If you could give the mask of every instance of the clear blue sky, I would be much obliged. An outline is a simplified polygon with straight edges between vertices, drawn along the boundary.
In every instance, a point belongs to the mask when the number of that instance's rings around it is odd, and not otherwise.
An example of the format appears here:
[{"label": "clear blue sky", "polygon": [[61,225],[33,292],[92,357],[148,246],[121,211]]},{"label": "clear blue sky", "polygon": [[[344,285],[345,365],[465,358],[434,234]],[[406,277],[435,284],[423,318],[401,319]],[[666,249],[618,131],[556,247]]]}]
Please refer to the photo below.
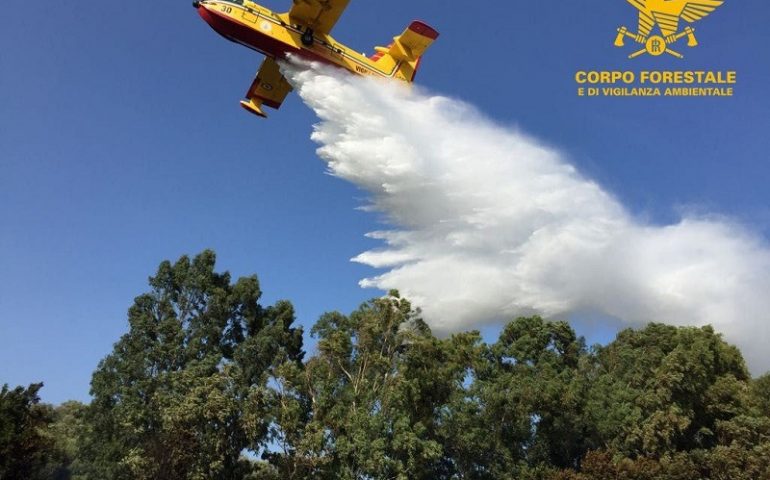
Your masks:
[{"label": "clear blue sky", "polygon": [[[238,275],[259,274],[267,304],[284,297],[295,303],[300,323],[309,327],[326,309],[348,311],[378,292],[359,289],[357,281],[374,272],[348,260],[374,244],[363,233],[382,227],[375,216],[355,210],[365,194],[326,174],[309,137],[315,116],[294,96],[266,122],[247,114],[237,106],[261,59],[257,54],[222,39],[203,23],[188,1],[164,2],[49,2],[6,7],[0,42],[0,383],[21,384],[44,380],[43,400],[87,399],[91,372],[127,327],[126,311],[160,261],[212,247],[218,253],[219,267]],[[335,38],[364,52],[387,41],[415,17],[434,25],[443,35],[426,56],[417,82],[435,91],[469,101],[498,122],[516,126],[565,151],[578,167],[618,196],[633,212],[659,223],[673,221],[682,207],[733,215],[766,236],[770,231],[770,134],[770,57],[767,53],[770,6],[765,0],[732,0],[697,25],[700,48],[686,49],[687,59],[652,58],[626,59],[627,52],[612,47],[616,26],[636,27],[635,10],[624,1],[474,1],[463,11],[461,2],[392,0],[386,4],[354,0],[335,31]],[[737,69],[739,81],[734,98],[680,99],[578,99],[573,78],[576,69]],[[264,5],[279,10],[288,9],[289,0],[269,0]],[[590,338],[601,339],[609,334],[585,329]]]}]

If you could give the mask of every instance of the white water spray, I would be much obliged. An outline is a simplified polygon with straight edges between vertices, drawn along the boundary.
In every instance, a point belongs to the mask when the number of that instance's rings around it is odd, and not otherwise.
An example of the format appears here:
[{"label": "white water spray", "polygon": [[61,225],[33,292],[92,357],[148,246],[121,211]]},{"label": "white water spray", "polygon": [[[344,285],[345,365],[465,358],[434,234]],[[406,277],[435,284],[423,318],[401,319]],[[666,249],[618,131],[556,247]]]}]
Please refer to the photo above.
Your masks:
[{"label": "white water spray", "polygon": [[423,309],[425,319],[436,331],[446,333],[535,312],[550,317],[588,311],[600,312],[637,327],[652,321],[681,325],[713,325],[726,339],[739,345],[755,374],[770,369],[770,358],[763,349],[770,341],[770,249],[760,238],[743,227],[725,218],[687,217],[673,225],[650,225],[633,218],[614,197],[577,171],[558,152],[517,131],[496,125],[465,103],[444,97],[428,95],[397,84],[352,76],[322,67],[302,68],[287,66],[285,71],[301,97],[321,119],[312,136],[331,174],[356,184],[371,195],[367,209],[384,214],[394,229],[369,234],[383,241],[383,248],[362,253],[353,260],[388,272],[360,282],[363,287],[396,288]]}]

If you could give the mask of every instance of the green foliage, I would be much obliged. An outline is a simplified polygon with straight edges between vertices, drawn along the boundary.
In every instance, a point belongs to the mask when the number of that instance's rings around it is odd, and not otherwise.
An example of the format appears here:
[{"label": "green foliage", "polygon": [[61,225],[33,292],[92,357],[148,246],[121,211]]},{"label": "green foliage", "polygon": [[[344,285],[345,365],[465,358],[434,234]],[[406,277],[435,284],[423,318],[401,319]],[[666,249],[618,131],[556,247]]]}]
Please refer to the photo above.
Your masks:
[{"label": "green foliage", "polygon": [[0,391],[0,480],[30,480],[47,478],[49,464],[55,461],[56,453],[53,442],[46,434],[46,429],[53,419],[51,409],[40,403],[38,393],[44,384],[38,383],[25,388],[19,387],[11,389],[5,384]]},{"label": "green foliage", "polygon": [[76,401],[69,401],[51,409],[52,415],[52,421],[48,426],[46,433],[53,443],[55,454],[54,459],[48,464],[46,478],[54,480],[77,480],[81,478],[80,471],[82,467],[81,452],[81,443],[85,437],[87,430],[87,423],[86,416],[88,412],[88,406]]},{"label": "green foliage", "polygon": [[49,405],[40,403],[38,393],[43,383],[31,385],[27,388],[19,387],[11,390],[5,385],[0,393],[0,480],[24,479],[67,480],[80,478],[76,473],[79,467],[80,446],[84,431],[84,414],[87,407],[79,402],[67,402],[55,408]]},{"label": "green foliage", "polygon": [[151,291],[136,298],[128,313],[129,329],[93,374],[91,405],[69,402],[55,408],[39,404],[38,385],[11,390],[4,386],[0,395],[0,479],[124,480],[423,479],[452,480],[733,480],[770,478],[770,374],[751,380],[739,351],[709,327],[697,328],[651,324],[640,330],[624,330],[608,346],[588,348],[567,323],[532,317],[518,318],[507,324],[494,344],[483,343],[477,331],[437,339],[411,304],[394,291],[364,304],[348,315],[337,312],[324,314],[311,330],[318,343],[314,356],[303,362],[302,331],[294,326],[294,309],[285,300],[265,308],[258,303],[261,293],[256,276],[232,282],[228,273],[216,273],[214,252],[206,251],[194,258],[162,263],[150,281]]},{"label": "green foliage", "polygon": [[468,390],[463,403],[452,418],[455,432],[465,437],[462,448],[458,450],[460,473],[466,478],[520,478],[543,466],[571,466],[584,449],[583,407],[588,385],[580,367],[585,362],[587,353],[582,339],[577,338],[573,330],[564,322],[548,322],[538,317],[517,319],[506,326],[497,343],[485,348],[482,356],[475,362],[474,381]]},{"label": "green foliage", "polygon": [[318,354],[283,378],[287,422],[278,421],[282,449],[269,457],[279,478],[576,479],[693,479],[768,478],[770,420],[765,411],[765,378],[751,382],[739,352],[709,328],[681,328],[652,324],[640,331],[625,330],[609,346],[589,350],[566,323],[546,321],[538,317],[520,318],[508,324],[495,344],[482,345],[476,332],[438,341],[407,302],[394,294],[369,302],[348,316],[333,312],[322,317],[312,331],[318,338]]},{"label": "green foliage", "polygon": [[307,422],[296,422],[303,415],[289,414],[290,422],[280,422],[281,438],[288,441],[274,457],[274,463],[280,466],[282,478],[321,478],[338,479],[385,478],[405,479],[436,478],[436,472],[444,470],[447,459],[444,446],[448,441],[442,425],[442,418],[455,393],[460,390],[478,336],[472,333],[443,340],[436,339],[408,302],[392,292],[387,297],[370,301],[348,316],[333,312],[323,316],[311,331],[318,339],[318,354],[309,360],[303,370],[285,378],[286,384],[293,387],[292,397],[297,399],[295,405],[305,406]]},{"label": "green foliage", "polygon": [[758,409],[758,413],[766,417],[770,417],[770,372],[753,381],[751,386],[756,408]]},{"label": "green foliage", "polygon": [[632,458],[619,456],[607,450],[590,452],[583,459],[581,472],[567,471],[554,472],[551,477],[556,480],[730,480],[753,480],[770,478],[770,445],[766,444],[747,449],[735,446],[718,446],[712,449],[699,449],[686,452],[670,452],[660,457],[638,457]]},{"label": "green foliage", "polygon": [[191,260],[185,256],[174,264],[163,262],[154,277],[150,278],[151,292],[137,297],[129,312],[129,330],[97,368],[92,381],[93,402],[89,411],[90,429],[85,439],[82,454],[86,462],[83,479],[240,479],[249,471],[251,465],[240,457],[244,448],[258,449],[265,444],[270,423],[269,380],[282,364],[301,362],[301,330],[293,327],[294,315],[290,304],[282,302],[265,309],[258,303],[261,293],[256,276],[242,278],[232,284],[228,273],[215,273],[215,253],[207,250]]},{"label": "green foliage", "polygon": [[718,441],[717,428],[720,422],[728,421],[747,409],[749,377],[742,358],[736,348],[726,344],[711,328],[677,327],[658,324],[652,324],[640,331],[627,330],[620,333],[615,341],[598,351],[590,396],[587,406],[589,422],[593,427],[592,446],[597,449],[606,445],[628,456],[660,456],[667,452],[714,447]]}]

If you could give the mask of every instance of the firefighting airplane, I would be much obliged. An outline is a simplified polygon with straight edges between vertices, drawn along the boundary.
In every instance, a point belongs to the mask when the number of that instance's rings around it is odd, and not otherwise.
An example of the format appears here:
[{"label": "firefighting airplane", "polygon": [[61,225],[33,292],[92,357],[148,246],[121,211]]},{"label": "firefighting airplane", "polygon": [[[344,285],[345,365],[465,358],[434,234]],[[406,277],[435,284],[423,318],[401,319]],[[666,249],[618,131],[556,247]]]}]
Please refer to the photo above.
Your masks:
[{"label": "firefighting airplane", "polygon": [[293,54],[308,60],[322,62],[343,68],[355,74],[393,78],[407,82],[413,82],[422,55],[439,35],[437,31],[420,21],[413,21],[401,35],[396,36],[389,47],[376,47],[374,56],[368,57],[339,43],[330,36],[330,32],[351,0],[294,0],[291,10],[286,13],[276,13],[249,0],[197,0],[192,3],[203,19],[217,32],[226,38],[259,52],[266,56],[241,105],[250,112],[262,117],[266,117],[262,106],[278,109],[292,88],[280,72],[276,59],[285,59],[287,54]]}]

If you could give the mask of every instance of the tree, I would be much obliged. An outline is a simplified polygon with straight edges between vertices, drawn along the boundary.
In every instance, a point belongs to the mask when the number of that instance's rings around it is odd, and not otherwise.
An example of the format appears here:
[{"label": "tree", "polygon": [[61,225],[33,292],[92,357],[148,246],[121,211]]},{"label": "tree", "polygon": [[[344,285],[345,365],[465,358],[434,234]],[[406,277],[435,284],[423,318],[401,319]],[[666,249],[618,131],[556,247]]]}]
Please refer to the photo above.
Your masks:
[{"label": "tree", "polygon": [[89,411],[90,429],[82,453],[87,461],[83,478],[138,479],[240,479],[249,473],[251,463],[241,458],[243,449],[257,450],[266,443],[270,405],[265,402],[269,379],[282,363],[301,363],[302,331],[292,326],[295,316],[289,302],[281,302],[265,309],[258,303],[261,293],[256,276],[242,278],[232,284],[228,273],[215,273],[215,253],[205,251],[191,260],[186,255],[173,264],[164,261],[150,280],[151,292],[137,297],[129,312],[129,330],[115,345],[112,353],[100,362],[92,381],[93,402]]},{"label": "tree", "polygon": [[753,400],[759,414],[770,418],[770,373],[767,373],[752,381],[752,392]]},{"label": "tree", "polygon": [[538,471],[556,466],[574,466],[584,452],[584,429],[582,412],[587,385],[579,367],[586,361],[587,353],[583,342],[566,323],[546,321],[537,316],[516,319],[505,327],[496,343],[486,347],[475,361],[472,382],[463,401],[455,404],[451,416],[453,436],[460,441],[453,447],[455,461],[462,478],[482,479],[525,478],[539,475]]},{"label": "tree", "polygon": [[751,380],[739,351],[711,329],[651,324],[640,330],[623,330],[611,344],[589,348],[567,323],[532,316],[510,321],[493,344],[483,343],[477,331],[437,339],[412,305],[395,291],[365,303],[348,315],[337,312],[325,313],[311,330],[318,343],[315,355],[303,362],[302,330],[294,326],[294,309],[286,300],[263,308],[259,283],[254,275],[232,282],[228,273],[216,273],[214,252],[206,251],[192,259],[161,263],[147,293],[136,298],[128,314],[129,328],[93,374],[90,406],[71,401],[55,408],[39,403],[40,384],[0,390],[0,479],[129,480],[417,479],[458,480],[713,480],[770,478],[770,375]]},{"label": "tree", "polygon": [[579,470],[562,470],[554,478],[576,480],[628,479],[633,480],[745,480],[770,477],[770,419],[764,409],[765,377],[751,382],[739,351],[726,343],[709,327],[695,328],[651,324],[640,331],[625,330],[609,345],[598,349],[591,375],[591,385],[585,408],[589,444],[595,449],[581,458]]},{"label": "tree", "polygon": [[86,417],[88,410],[88,406],[76,401],[68,401],[56,407],[50,407],[52,415],[52,420],[47,429],[47,435],[53,443],[56,454],[47,467],[45,478],[53,480],[79,480],[82,463],[80,448],[86,433]]},{"label": "tree", "polygon": [[[348,316],[336,312],[324,314],[311,331],[318,339],[318,354],[311,358],[302,370],[282,380],[296,392],[285,397],[295,399],[293,405],[307,407],[306,422],[297,422],[303,415],[289,414],[290,422],[281,421],[281,438],[287,441],[280,453],[274,456],[273,461],[280,469],[282,478],[366,479],[370,478],[419,479],[440,478],[446,467],[445,439],[441,424],[443,414],[455,392],[460,389],[468,366],[469,348],[477,341],[477,334],[462,335],[445,340],[436,339],[408,301],[400,298],[396,291],[388,296],[370,301]],[[286,408],[291,411],[302,411],[296,407]]]},{"label": "tree", "polygon": [[749,376],[739,351],[722,340],[711,327],[677,327],[659,324],[651,324],[641,331],[625,330],[609,346],[599,349],[590,398],[587,403],[588,423],[592,426],[591,443],[594,448],[608,446],[628,456],[645,455],[660,456],[668,452],[713,447],[718,443],[718,428],[721,423],[732,419],[747,409],[747,391]]},{"label": "tree", "polygon": [[44,431],[52,420],[51,410],[40,403],[38,393],[44,384],[38,383],[23,387],[10,388],[6,383],[0,391],[0,480],[30,480],[47,478],[47,467],[55,456],[54,444]]}]

